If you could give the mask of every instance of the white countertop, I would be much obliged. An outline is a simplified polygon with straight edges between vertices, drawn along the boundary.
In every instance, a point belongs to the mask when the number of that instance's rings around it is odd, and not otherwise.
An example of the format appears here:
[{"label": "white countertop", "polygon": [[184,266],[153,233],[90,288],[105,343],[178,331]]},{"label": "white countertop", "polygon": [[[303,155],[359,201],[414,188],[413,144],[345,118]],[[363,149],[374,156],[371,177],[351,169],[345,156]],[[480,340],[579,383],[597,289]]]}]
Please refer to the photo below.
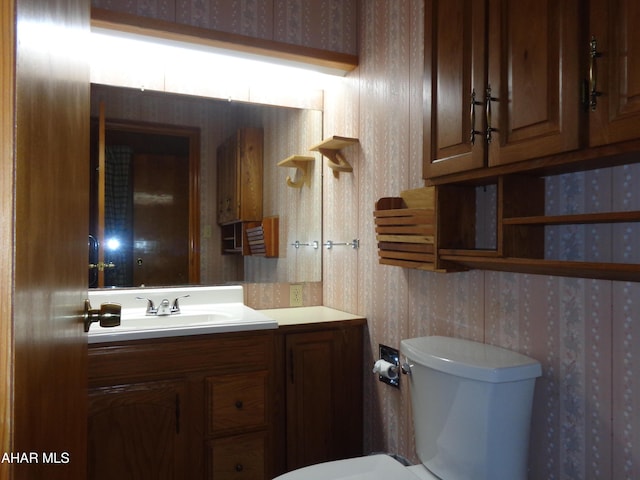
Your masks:
[{"label": "white countertop", "polygon": [[[97,322],[92,324],[88,336],[88,343],[98,343],[180,336],[271,329],[289,326],[300,326],[354,320],[364,320],[364,317],[323,306],[300,307],[254,310],[243,303],[243,290],[241,286],[219,286],[217,287],[199,287],[124,289],[109,289],[90,291],[89,296],[92,303],[97,307],[103,303],[117,303],[121,305],[121,321],[119,326],[111,327],[101,327]],[[147,298],[156,307],[164,301],[169,305],[179,298],[180,312],[175,314],[153,315],[147,314]]]},{"label": "white countertop", "polygon": [[[243,290],[241,286],[158,288],[134,289],[110,289],[90,291],[89,296],[92,303],[97,306],[105,302],[112,302],[120,304],[122,308],[120,325],[113,327],[102,327],[97,323],[92,324],[87,337],[88,344],[122,341],[245,331],[274,329],[278,326],[275,320],[243,304]],[[176,298],[180,299],[180,313],[168,315],[145,315],[148,298],[157,306],[166,298],[171,305]]]},{"label": "white countertop", "polygon": [[312,306],[308,307],[296,307],[258,310],[259,312],[276,321],[279,327],[286,326],[311,324],[318,323],[364,319],[365,317],[348,313],[343,311],[323,306]]}]

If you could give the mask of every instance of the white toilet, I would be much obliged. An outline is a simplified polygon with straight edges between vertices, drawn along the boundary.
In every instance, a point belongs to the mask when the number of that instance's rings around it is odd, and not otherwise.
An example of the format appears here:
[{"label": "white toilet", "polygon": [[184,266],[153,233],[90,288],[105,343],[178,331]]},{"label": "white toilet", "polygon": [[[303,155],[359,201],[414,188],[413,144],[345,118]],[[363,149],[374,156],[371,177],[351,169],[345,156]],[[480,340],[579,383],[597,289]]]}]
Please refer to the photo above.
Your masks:
[{"label": "white toilet", "polygon": [[275,480],[419,480],[523,480],[527,478],[527,454],[535,378],[541,375],[541,366],[537,361],[518,353],[501,348],[461,339],[434,336],[402,340],[401,350],[410,369],[409,378],[415,431],[416,452],[422,464],[406,467],[388,455],[374,455],[319,464],[299,469],[280,476]]}]

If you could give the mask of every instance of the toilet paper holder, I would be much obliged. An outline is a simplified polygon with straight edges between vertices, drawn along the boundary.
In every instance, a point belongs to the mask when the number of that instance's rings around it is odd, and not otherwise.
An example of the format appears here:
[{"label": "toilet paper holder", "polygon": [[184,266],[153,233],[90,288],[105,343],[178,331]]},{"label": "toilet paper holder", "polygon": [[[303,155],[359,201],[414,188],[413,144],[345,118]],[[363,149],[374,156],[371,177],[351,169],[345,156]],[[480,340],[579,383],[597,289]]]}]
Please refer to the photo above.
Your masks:
[{"label": "toilet paper holder", "polygon": [[373,372],[378,374],[378,379],[382,382],[399,389],[400,377],[400,369],[399,350],[379,343],[379,360],[376,361],[374,365]]}]

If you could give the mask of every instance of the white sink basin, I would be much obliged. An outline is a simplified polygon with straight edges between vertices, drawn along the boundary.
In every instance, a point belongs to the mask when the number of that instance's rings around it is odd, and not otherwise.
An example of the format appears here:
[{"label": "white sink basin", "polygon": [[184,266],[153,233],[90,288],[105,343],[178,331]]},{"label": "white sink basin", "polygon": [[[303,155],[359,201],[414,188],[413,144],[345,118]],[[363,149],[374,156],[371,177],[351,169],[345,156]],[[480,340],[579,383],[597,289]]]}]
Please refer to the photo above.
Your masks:
[{"label": "white sink basin", "polygon": [[234,317],[231,313],[216,311],[206,312],[206,311],[183,313],[167,316],[158,316],[136,315],[128,314],[125,310],[125,314],[121,318],[121,326],[112,328],[125,330],[138,329],[158,329],[167,328],[190,327],[203,325],[234,322]]},{"label": "white sink basin", "polygon": [[[167,337],[268,329],[277,328],[277,322],[250,308],[242,303],[243,294],[241,286],[226,287],[190,287],[175,289],[117,289],[93,291],[88,294],[93,308],[99,308],[100,303],[113,302],[122,304],[121,323],[118,327],[102,327],[97,323],[92,323],[88,336],[88,343],[98,343]],[[190,297],[180,299],[181,313],[169,315],[146,315],[145,302],[135,297],[151,298],[157,306],[165,297],[171,301],[176,298],[185,295]]]}]

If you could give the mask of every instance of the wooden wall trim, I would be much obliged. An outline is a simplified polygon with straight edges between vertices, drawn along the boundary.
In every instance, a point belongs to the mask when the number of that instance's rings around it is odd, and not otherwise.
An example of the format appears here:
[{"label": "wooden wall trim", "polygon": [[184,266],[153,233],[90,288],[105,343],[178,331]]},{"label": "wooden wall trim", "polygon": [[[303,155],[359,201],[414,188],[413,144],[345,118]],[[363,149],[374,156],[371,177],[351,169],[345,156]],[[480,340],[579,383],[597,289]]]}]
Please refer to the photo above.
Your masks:
[{"label": "wooden wall trim", "polygon": [[91,26],[133,34],[144,35],[166,40],[191,43],[205,46],[225,49],[248,54],[265,56],[288,61],[304,63],[315,66],[341,70],[347,72],[356,68],[358,64],[358,56],[337,52],[332,52],[320,49],[290,44],[272,40],[257,38],[166,21],[97,8],[91,8]]},{"label": "wooden wall trim", "polygon": [[[0,142],[0,200],[0,245],[4,246],[0,250],[0,428],[0,453],[12,451],[13,435],[13,388],[13,313],[12,309],[13,259],[14,160],[15,72],[15,45],[14,0],[2,0],[0,8],[0,43],[1,47],[0,64]],[[10,463],[0,461],[0,478],[10,478]]]}]

